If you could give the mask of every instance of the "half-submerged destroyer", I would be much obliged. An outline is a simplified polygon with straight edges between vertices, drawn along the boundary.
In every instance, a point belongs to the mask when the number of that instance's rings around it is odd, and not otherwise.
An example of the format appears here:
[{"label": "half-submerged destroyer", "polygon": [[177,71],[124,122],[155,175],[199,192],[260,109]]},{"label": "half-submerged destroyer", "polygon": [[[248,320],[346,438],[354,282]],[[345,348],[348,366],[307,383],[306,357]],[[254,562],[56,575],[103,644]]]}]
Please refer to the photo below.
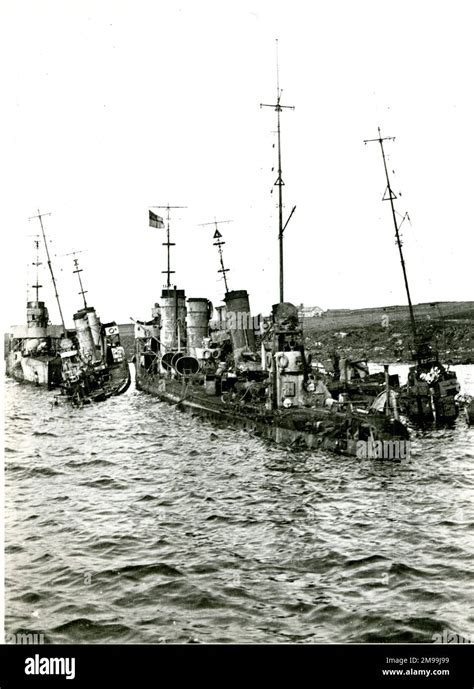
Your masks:
[{"label": "half-submerged destroyer", "polygon": [[[276,109],[278,120],[278,153],[279,233],[280,301],[272,307],[271,317],[258,319],[258,329],[251,314],[247,290],[229,290],[222,255],[222,236],[216,224],[214,239],[219,251],[220,267],[225,287],[224,305],[216,309],[218,317],[211,323],[212,305],[206,297],[186,298],[185,291],[170,284],[170,234],[169,205],[167,223],[167,282],[153,310],[153,319],[135,323],[136,349],[135,359],[137,388],[180,408],[208,418],[214,422],[243,428],[263,437],[294,447],[323,448],[343,454],[358,456],[359,443],[372,443],[395,440],[404,441],[408,438],[407,428],[399,421],[394,396],[388,387],[373,410],[355,409],[351,403],[335,401],[321,379],[313,373],[309,353],[305,350],[303,334],[297,308],[283,299],[283,232],[295,209],[283,226],[280,115],[283,107],[280,102],[281,92],[278,87]],[[164,220],[149,210],[149,222],[152,227],[164,227]]]},{"label": "half-submerged destroyer", "polygon": [[74,272],[78,277],[83,303],[83,307],[73,315],[75,331],[63,344],[61,355],[62,365],[62,390],[72,403],[79,406],[87,402],[103,400],[126,391],[131,382],[129,367],[124,348],[120,342],[119,328],[116,322],[101,323],[94,307],[87,305],[86,292],[83,287],[80,268],[74,251]]},{"label": "half-submerged destroyer", "polygon": [[453,422],[456,418],[459,410],[455,399],[461,389],[455,373],[441,363],[438,353],[429,341],[422,336],[416,322],[411,298],[400,233],[400,226],[408,215],[403,216],[401,223],[397,218],[394,202],[397,197],[391,186],[383,142],[394,139],[394,137],[382,137],[378,127],[378,137],[364,142],[379,142],[381,150],[385,176],[387,184],[383,199],[390,202],[391,212],[395,230],[395,234],[403,275],[409,311],[413,345],[412,356],[414,363],[409,370],[407,384],[401,388],[399,397],[400,411],[415,422],[422,423],[433,422],[443,424]]},{"label": "half-submerged destroyer", "polygon": [[6,364],[6,375],[20,382],[32,383],[36,385],[45,386],[49,389],[60,386],[62,382],[60,353],[66,332],[57,290],[43,223],[43,215],[38,210],[38,215],[31,217],[39,220],[46,253],[48,267],[50,272],[61,319],[61,325],[51,325],[49,318],[49,313],[45,303],[39,297],[39,291],[42,286],[39,282],[39,268],[42,264],[39,259],[39,248],[40,242],[39,235],[35,235],[36,260],[33,264],[36,268],[36,283],[32,286],[35,291],[35,299],[27,301],[27,321],[26,326],[13,326],[7,343]]}]

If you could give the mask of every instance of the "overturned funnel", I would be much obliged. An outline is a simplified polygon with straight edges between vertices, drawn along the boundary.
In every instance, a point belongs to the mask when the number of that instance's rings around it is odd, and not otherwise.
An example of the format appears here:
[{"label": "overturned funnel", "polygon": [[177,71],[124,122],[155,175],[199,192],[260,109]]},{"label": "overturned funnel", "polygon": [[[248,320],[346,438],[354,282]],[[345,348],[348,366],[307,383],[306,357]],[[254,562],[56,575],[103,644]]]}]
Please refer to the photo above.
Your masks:
[{"label": "overturned funnel", "polygon": [[224,299],[226,306],[226,324],[227,328],[231,334],[234,350],[243,349],[254,352],[255,350],[255,338],[253,326],[253,322],[250,311],[248,292],[245,289],[227,292]]},{"label": "overturned funnel", "polygon": [[192,357],[196,357],[196,348],[203,348],[203,338],[208,337],[209,329],[209,321],[212,315],[212,304],[207,298],[188,298],[187,303],[186,325],[187,333],[187,346],[189,353]]},{"label": "overturned funnel", "polygon": [[170,289],[165,288],[162,291],[160,302],[161,324],[161,352],[163,353],[175,350],[181,350],[186,340],[185,324],[186,318],[186,299],[184,290]]}]

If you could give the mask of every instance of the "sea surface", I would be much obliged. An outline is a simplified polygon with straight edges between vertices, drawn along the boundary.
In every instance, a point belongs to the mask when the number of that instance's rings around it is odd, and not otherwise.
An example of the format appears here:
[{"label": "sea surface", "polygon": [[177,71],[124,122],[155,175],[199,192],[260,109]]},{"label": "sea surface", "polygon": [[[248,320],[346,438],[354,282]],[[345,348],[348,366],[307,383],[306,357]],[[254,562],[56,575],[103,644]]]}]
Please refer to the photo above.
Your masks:
[{"label": "sea surface", "polygon": [[[454,429],[412,433],[411,459],[400,463],[339,457],[320,451],[289,451],[237,430],[215,428],[131,387],[125,395],[79,410],[53,405],[54,393],[6,380],[5,387],[6,411],[5,497],[6,634],[42,634],[45,642],[125,643],[336,642],[433,642],[434,635],[452,632],[474,640],[474,586],[473,430],[461,416]],[[474,394],[474,366],[456,368],[464,391]]]}]

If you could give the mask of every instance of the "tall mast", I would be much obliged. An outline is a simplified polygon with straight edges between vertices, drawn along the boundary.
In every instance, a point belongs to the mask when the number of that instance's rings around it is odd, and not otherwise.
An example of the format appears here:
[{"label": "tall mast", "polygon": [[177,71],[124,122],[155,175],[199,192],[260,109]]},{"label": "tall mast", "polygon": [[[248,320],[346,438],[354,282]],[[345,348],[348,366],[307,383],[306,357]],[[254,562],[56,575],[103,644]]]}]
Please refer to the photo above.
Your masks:
[{"label": "tall mast", "polygon": [[165,209],[167,212],[167,224],[166,228],[167,232],[167,241],[162,244],[162,245],[167,247],[167,269],[161,272],[167,274],[166,288],[170,290],[171,286],[170,275],[176,272],[170,269],[170,247],[176,245],[170,241],[170,209],[177,209],[188,208],[184,206],[170,206],[169,204],[165,206],[150,206],[150,208],[154,208]]},{"label": "tall mast", "polygon": [[283,227],[283,207],[282,188],[284,184],[282,177],[281,135],[280,116],[283,109],[290,109],[295,110],[294,106],[281,105],[281,99],[282,91],[279,84],[278,38],[276,41],[277,83],[277,98],[275,104],[260,104],[260,107],[273,107],[277,113],[277,135],[278,157],[278,175],[274,186],[278,186],[278,226],[279,230],[278,234],[279,244],[279,291],[280,303],[284,302],[284,270],[283,247],[283,233],[290,218]]},{"label": "tall mast", "polygon": [[39,282],[39,266],[43,264],[39,260],[39,235],[34,235],[35,239],[34,240],[34,246],[36,250],[36,261],[32,263],[36,268],[36,284],[32,285],[36,292],[36,303],[39,299],[39,289],[43,286]]},{"label": "tall mast", "polygon": [[79,266],[78,260],[80,260],[76,258],[77,253],[82,253],[82,251],[72,251],[64,256],[68,256],[72,255],[74,257],[73,259],[74,267],[73,274],[77,274],[80,287],[80,291],[79,293],[82,297],[85,309],[87,308],[87,304],[85,296],[88,290],[84,290],[81,275],[84,269],[80,269]]},{"label": "tall mast", "polygon": [[392,217],[395,229],[396,242],[398,247],[408,302],[410,318],[415,347],[417,343],[417,336],[416,325],[408,281],[406,267],[402,247],[402,243],[399,232],[400,228],[398,224],[393,200],[397,198],[391,187],[387,166],[383,142],[389,140],[395,141],[395,137],[386,137],[382,138],[380,127],[378,127],[378,138],[364,141],[365,144],[369,142],[379,142],[381,149],[383,162],[387,185],[383,198],[384,201],[388,200],[390,201]]},{"label": "tall mast", "polygon": [[41,214],[38,209],[38,215],[30,217],[29,220],[33,219],[38,218],[40,223],[43,239],[47,257],[47,261],[51,276],[56,299],[59,311],[62,326],[64,334],[66,334],[66,330],[60,302],[55,278],[50,257],[49,250],[47,242],[43,223],[42,218],[46,216],[50,216],[52,213],[47,213]]},{"label": "tall mast", "polygon": [[224,267],[223,257],[223,253],[222,246],[226,243],[223,241],[221,241],[222,235],[219,231],[218,224],[229,223],[233,220],[219,221],[214,220],[214,222],[201,224],[201,226],[215,225],[215,232],[212,238],[216,240],[213,244],[218,247],[219,259],[221,268],[217,271],[222,274],[223,278],[225,287],[225,291],[226,295],[229,292],[227,278],[226,274],[230,269]]}]

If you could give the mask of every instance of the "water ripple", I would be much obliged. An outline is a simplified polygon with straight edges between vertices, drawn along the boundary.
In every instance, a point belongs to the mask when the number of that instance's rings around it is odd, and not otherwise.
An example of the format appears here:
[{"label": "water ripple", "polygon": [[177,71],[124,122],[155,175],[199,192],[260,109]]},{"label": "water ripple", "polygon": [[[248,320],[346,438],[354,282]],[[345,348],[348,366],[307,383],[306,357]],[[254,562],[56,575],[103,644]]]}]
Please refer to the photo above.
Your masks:
[{"label": "water ripple", "polygon": [[461,417],[453,429],[413,434],[411,462],[398,464],[359,460],[303,450],[294,453],[239,431],[217,428],[132,389],[122,396],[79,410],[51,406],[52,393],[7,382],[5,477],[6,632],[43,633],[49,642],[195,643],[200,642],[429,642],[445,629],[467,636],[473,633],[474,513],[472,502],[473,471],[472,430]]}]

